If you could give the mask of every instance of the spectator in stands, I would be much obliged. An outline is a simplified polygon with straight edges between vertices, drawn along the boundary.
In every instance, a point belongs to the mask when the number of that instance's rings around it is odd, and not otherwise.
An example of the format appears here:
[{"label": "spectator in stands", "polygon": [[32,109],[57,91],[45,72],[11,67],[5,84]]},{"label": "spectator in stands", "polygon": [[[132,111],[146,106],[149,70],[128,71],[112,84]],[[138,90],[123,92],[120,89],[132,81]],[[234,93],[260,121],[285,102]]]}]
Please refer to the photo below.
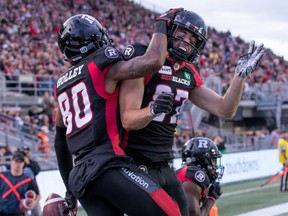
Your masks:
[{"label": "spectator in stands", "polygon": [[[27,146],[25,146],[20,149],[20,151],[24,154],[25,158],[25,164],[23,173],[27,175],[33,179],[37,185],[38,186],[36,179],[36,177],[39,173],[41,170],[41,169],[37,161],[32,159],[31,160],[32,154],[32,153],[29,147]],[[39,201],[31,211],[31,216],[41,216],[41,209]]]},{"label": "spectator in stands", "polygon": [[2,104],[1,109],[1,113],[5,115],[9,114],[8,113],[8,110],[6,104]]},{"label": "spectator in stands", "polygon": [[28,110],[28,115],[30,116],[32,124],[34,122],[36,122],[38,125],[39,121],[39,111],[37,106],[32,106],[34,107],[30,107],[32,108]]},{"label": "spectator in stands", "polygon": [[18,151],[20,151],[24,154],[25,158],[25,162],[24,173],[29,174],[29,176],[33,178],[36,182],[36,177],[39,173],[41,170],[41,169],[37,161],[32,159],[32,154],[31,150],[28,146],[24,146]]},{"label": "spectator in stands", "polygon": [[48,116],[49,120],[49,125],[48,125],[50,130],[51,130],[50,125],[52,128],[52,117],[54,110],[55,104],[55,100],[53,96],[47,91],[44,93],[43,100],[43,112],[42,110],[41,114],[46,114]]},{"label": "spectator in stands", "polygon": [[[23,153],[17,151],[13,155],[12,159],[10,163],[11,167],[10,171],[0,173],[0,215],[6,216],[7,215],[20,216],[24,216],[26,212],[33,209],[40,199],[39,190],[34,180],[30,177],[23,173],[24,165],[25,165],[25,161]],[[37,195],[33,198],[26,198],[25,193],[30,190],[34,191]]]},{"label": "spectator in stands", "polygon": [[281,129],[278,127],[272,131],[271,134],[271,141],[272,147],[276,147],[278,146],[278,142],[281,137]]},{"label": "spectator in stands", "polygon": [[[176,202],[145,172],[132,162],[131,158],[126,155],[121,147],[119,138],[121,129],[121,123],[118,111],[118,100],[120,81],[136,78],[154,73],[164,65],[167,47],[167,27],[178,9],[174,9],[156,19],[155,30],[148,48],[144,55],[130,60],[125,60],[122,54],[112,46],[110,36],[107,31],[94,17],[84,14],[79,14],[71,17],[64,23],[59,32],[58,44],[61,50],[72,65],[71,69],[64,72],[56,82],[55,93],[59,106],[56,119],[56,125],[55,148],[60,172],[67,190],[66,199],[69,204],[69,209],[74,209],[76,196],[88,215],[120,215],[124,213],[128,215],[180,215],[180,211]],[[150,182],[143,187],[135,178]],[[157,200],[161,198],[161,204],[165,199],[165,205],[160,205]],[[73,167],[71,154],[75,155]],[[72,76],[71,70],[75,71]],[[133,51],[128,49],[127,53]]]},{"label": "spectator in stands", "polygon": [[0,145],[0,173],[6,171],[10,169],[10,164],[9,166],[7,158],[6,153],[6,149],[4,145]]},{"label": "spectator in stands", "polygon": [[183,163],[182,167],[176,170],[177,176],[182,183],[187,200],[189,209],[189,216],[204,215],[208,215],[212,216],[211,210],[217,199],[221,196],[222,192],[221,186],[219,182],[222,177],[224,172],[224,168],[221,164],[220,158],[222,157],[221,152],[217,148],[216,144],[208,138],[202,137],[196,137],[191,139],[185,143],[182,149],[182,159]]},{"label": "spectator in stands", "polygon": [[212,139],[213,141],[216,145],[218,149],[222,154],[226,153],[225,140],[225,138],[224,137],[220,135],[217,135]]},{"label": "spectator in stands", "polygon": [[21,131],[23,132],[23,134],[26,138],[33,139],[36,134],[37,136],[36,130],[37,132],[37,126],[35,129],[35,125],[32,125],[31,118],[28,114],[26,114],[23,119],[23,123]]},{"label": "spectator in stands", "polygon": [[[172,21],[168,29],[168,54],[166,58],[165,64],[162,69],[150,76],[132,80],[126,80],[122,82],[120,93],[120,113],[123,126],[126,131],[124,135],[123,144],[126,154],[132,157],[138,164],[147,166],[149,172],[159,183],[179,204],[183,215],[185,215],[186,210],[185,199],[181,185],[174,172],[172,164],[173,155],[172,150],[174,134],[180,112],[183,108],[186,101],[188,100],[197,106],[219,117],[232,118],[236,112],[240,101],[245,81],[256,68],[257,64],[264,54],[263,43],[255,48],[255,41],[251,41],[247,54],[239,58],[235,71],[229,87],[224,96],[218,94],[211,89],[203,85],[203,81],[199,71],[199,66],[197,60],[203,50],[208,39],[207,28],[203,19],[197,13],[187,10],[183,10],[178,13]],[[147,46],[139,44],[135,44],[133,48],[134,52],[125,56],[129,59],[145,53]],[[129,45],[123,53],[127,55],[132,45]]]},{"label": "spectator in stands", "polygon": [[[5,145],[0,145],[0,156],[4,157],[2,158],[1,159],[2,163],[4,160],[4,162],[9,161],[8,157],[11,156],[11,151],[9,146]],[[5,160],[4,158],[5,156]]]},{"label": "spectator in stands", "polygon": [[40,142],[38,146],[38,151],[39,151],[45,154],[45,157],[49,157],[48,156],[47,154],[48,154],[50,149],[49,138],[48,133],[49,135],[49,130],[47,126],[42,126],[40,130],[37,135],[40,139]]},{"label": "spectator in stands", "polygon": [[[281,137],[278,142],[279,157],[279,161],[282,165],[283,163],[283,171],[287,166],[288,168],[288,129],[284,128],[286,129],[282,129]],[[280,189],[280,191],[288,191],[288,184],[287,186],[288,180],[288,173],[283,173],[285,174],[281,176]]]}]

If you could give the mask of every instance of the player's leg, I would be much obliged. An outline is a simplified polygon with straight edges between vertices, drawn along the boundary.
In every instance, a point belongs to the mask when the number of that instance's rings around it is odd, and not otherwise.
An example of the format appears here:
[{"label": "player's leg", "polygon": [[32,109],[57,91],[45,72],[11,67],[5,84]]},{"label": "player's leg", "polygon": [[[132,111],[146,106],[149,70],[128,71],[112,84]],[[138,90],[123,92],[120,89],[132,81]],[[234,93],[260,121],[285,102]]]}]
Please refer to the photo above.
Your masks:
[{"label": "player's leg", "polygon": [[178,179],[176,175],[173,166],[172,168],[168,167],[165,167],[163,170],[166,180],[166,184],[163,188],[170,196],[176,200],[180,208],[182,215],[183,216],[189,215],[187,200],[183,189],[181,181]]},{"label": "player's leg", "polygon": [[92,190],[89,186],[83,196],[79,199],[79,201],[86,212],[88,216],[103,216],[101,215],[110,216],[122,216],[125,214],[116,208],[104,199],[97,196],[93,193],[93,188]]},{"label": "player's leg", "polygon": [[[148,166],[148,172],[151,177],[156,180],[163,189],[177,202],[181,211],[182,216],[186,216],[189,215],[187,203],[187,200],[183,191],[181,182],[180,182],[175,173],[173,166],[169,166],[169,162],[166,166]],[[165,164],[167,163],[162,163]]]},{"label": "player's leg", "polygon": [[155,215],[159,216],[164,215],[180,215],[179,208],[177,204],[159,185],[154,182],[150,176],[145,173],[141,171],[133,171],[126,168],[118,168],[116,169],[111,169],[107,170],[99,177],[90,184],[86,191],[90,193],[89,196],[92,197],[95,193],[95,195],[103,197],[105,200],[116,208],[130,216],[140,216]]}]

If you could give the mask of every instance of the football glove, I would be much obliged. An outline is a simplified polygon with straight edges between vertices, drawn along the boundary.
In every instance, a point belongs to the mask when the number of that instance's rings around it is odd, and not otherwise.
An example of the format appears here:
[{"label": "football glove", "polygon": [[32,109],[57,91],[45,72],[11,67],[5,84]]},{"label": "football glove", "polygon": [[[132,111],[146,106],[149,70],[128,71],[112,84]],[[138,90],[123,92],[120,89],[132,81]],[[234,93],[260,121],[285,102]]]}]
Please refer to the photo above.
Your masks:
[{"label": "football glove", "polygon": [[171,112],[172,111],[174,96],[172,93],[162,93],[164,94],[160,94],[150,106],[150,113],[155,117],[160,115],[163,113],[167,114]]},{"label": "football glove", "polygon": [[241,56],[238,61],[236,67],[236,72],[239,77],[245,78],[247,77],[255,70],[258,63],[264,54],[265,50],[263,50],[263,44],[261,44],[255,48],[255,42],[253,39],[250,43],[249,47],[248,54]]},{"label": "football glove", "polygon": [[215,199],[216,200],[220,197],[223,191],[222,190],[221,186],[219,182],[214,182],[210,187],[208,193],[208,197],[211,197]]},{"label": "football glove", "polygon": [[167,25],[167,27],[170,26],[171,23],[174,19],[175,15],[179,12],[184,10],[184,8],[171,8],[173,9],[169,9],[168,11],[156,18],[156,22],[159,21],[165,21]]},{"label": "football glove", "polygon": [[65,194],[65,200],[67,204],[67,206],[64,210],[64,212],[67,212],[72,211],[73,215],[77,216],[75,215],[77,215],[77,200],[75,196],[70,192],[67,191]]}]

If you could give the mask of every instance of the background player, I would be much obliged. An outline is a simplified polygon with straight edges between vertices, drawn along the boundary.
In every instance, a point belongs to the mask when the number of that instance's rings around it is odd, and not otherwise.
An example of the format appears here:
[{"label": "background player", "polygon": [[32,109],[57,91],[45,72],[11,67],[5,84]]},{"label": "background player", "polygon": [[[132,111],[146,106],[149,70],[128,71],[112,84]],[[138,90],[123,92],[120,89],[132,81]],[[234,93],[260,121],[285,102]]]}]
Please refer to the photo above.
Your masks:
[{"label": "background player", "polygon": [[182,151],[182,156],[183,166],[176,171],[178,177],[182,183],[187,200],[189,211],[189,216],[204,216],[209,215],[209,213],[216,200],[221,196],[222,190],[219,182],[215,180],[221,180],[224,172],[224,168],[221,164],[221,160],[222,155],[213,141],[207,138],[203,137],[198,137],[191,139],[184,144]]}]

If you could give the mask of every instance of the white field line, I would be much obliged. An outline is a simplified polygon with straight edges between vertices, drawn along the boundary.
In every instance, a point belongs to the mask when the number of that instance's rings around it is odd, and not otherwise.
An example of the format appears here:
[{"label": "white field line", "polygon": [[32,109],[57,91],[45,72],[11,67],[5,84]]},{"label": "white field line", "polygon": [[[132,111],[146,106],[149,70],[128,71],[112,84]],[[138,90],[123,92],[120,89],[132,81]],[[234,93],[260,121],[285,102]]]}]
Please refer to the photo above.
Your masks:
[{"label": "white field line", "polygon": [[242,214],[236,215],[237,216],[265,216],[278,216],[288,212],[288,203],[282,203],[284,204],[273,205],[275,206],[268,207],[253,211]]},{"label": "white field line", "polygon": [[[279,216],[285,213],[288,213],[288,203],[284,203],[282,204],[276,205],[260,209],[237,215],[234,216],[275,216]],[[233,192],[223,193],[221,197],[227,197],[240,194],[251,192],[251,191],[262,190],[266,188],[277,187],[275,186],[279,187],[279,184],[272,184],[262,187],[261,186],[243,190],[241,190]]]},{"label": "white field line", "polygon": [[235,195],[246,193],[253,191],[262,190],[266,188],[270,188],[272,187],[279,186],[279,184],[272,184],[262,187],[258,186],[260,187],[249,188],[249,189],[240,190],[232,192],[223,193],[221,196],[221,197],[225,197]]}]

